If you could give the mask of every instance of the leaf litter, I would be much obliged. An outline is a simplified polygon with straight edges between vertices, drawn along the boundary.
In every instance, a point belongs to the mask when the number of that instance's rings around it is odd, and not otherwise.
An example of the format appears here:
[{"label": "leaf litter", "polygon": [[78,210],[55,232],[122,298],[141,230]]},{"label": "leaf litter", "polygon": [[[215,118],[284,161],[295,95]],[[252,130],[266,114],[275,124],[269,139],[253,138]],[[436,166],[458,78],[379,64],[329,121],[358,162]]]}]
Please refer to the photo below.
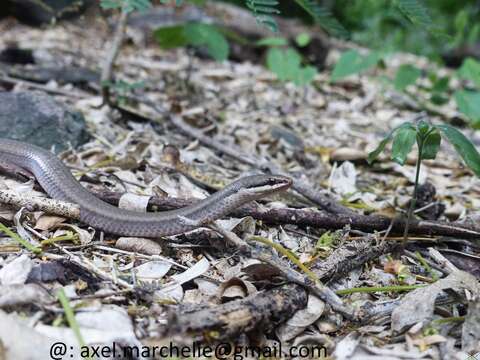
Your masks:
[{"label": "leaf litter", "polygon": [[[407,157],[403,168],[383,157],[372,167],[366,167],[366,156],[392,128],[417,115],[399,93],[367,75],[356,76],[331,84],[327,72],[319,73],[312,84],[303,88],[275,81],[275,77],[259,65],[248,63],[218,63],[193,57],[184,50],[164,52],[151,44],[140,50],[130,43],[121,50],[116,72],[122,79],[146,82],[144,96],[169,109],[180,102],[185,120],[226,144],[238,146],[246,153],[260,155],[293,174],[300,174],[316,185],[333,190],[335,200],[361,213],[396,213],[406,208],[412,191],[415,157]],[[51,295],[60,287],[67,288],[82,333],[87,342],[106,343],[119,340],[134,346],[158,337],[170,324],[172,311],[195,314],[190,306],[214,309],[235,301],[252,298],[282,284],[282,275],[274,266],[238,253],[210,230],[195,230],[190,234],[160,239],[120,238],[99,232],[63,218],[41,213],[29,218],[28,209],[18,213],[12,208],[1,205],[1,219],[15,220],[16,230],[24,238],[37,242],[66,234],[57,230],[66,226],[79,235],[80,242],[58,242],[44,247],[41,258],[27,252],[5,237],[0,240],[2,294],[0,302],[5,325],[34,340],[55,339],[76,344],[72,330],[65,326],[53,326],[54,316],[62,311]],[[322,344],[337,359],[364,359],[463,358],[480,350],[478,331],[478,280],[461,269],[447,275],[437,270],[442,266],[426,247],[439,247],[439,253],[452,247],[466,255],[478,255],[478,246],[454,238],[416,237],[401,261],[406,270],[383,254],[363,263],[354,242],[365,241],[366,249],[396,240],[386,232],[368,234],[346,228],[338,240],[322,242],[320,251],[315,245],[326,229],[287,224],[280,227],[249,219],[221,221],[222,227],[246,237],[256,233],[288,249],[310,269],[320,269],[322,262],[338,264],[337,270],[322,269],[322,274],[340,273],[336,278],[321,278],[334,290],[379,287],[378,291],[341,295],[344,302],[370,314],[359,323],[352,323],[310,292],[303,306],[288,314],[281,326],[259,328],[264,344],[279,340],[286,347],[301,343]],[[135,114],[98,106],[102,99],[88,91],[83,99],[57,96],[65,103],[83,112],[93,139],[79,149],[70,149],[61,156],[82,184],[97,194],[122,193],[119,206],[145,212],[152,198],[203,199],[209,190],[253,171],[248,165],[233,161],[177,131],[144,105],[134,109]],[[14,41],[39,53],[37,60],[46,64],[53,59],[66,65],[96,67],[106,39],[100,21],[85,29],[80,22],[71,22],[38,31],[16,23],[1,34],[0,47]],[[444,143],[436,161],[425,161],[420,183],[428,179],[436,189],[436,201],[446,204],[446,212],[438,218],[467,221],[478,216],[480,185]],[[64,261],[75,260],[77,275],[30,283],[26,280],[35,265]],[[406,61],[420,68],[428,66],[424,59],[399,53],[386,60],[386,77]],[[167,144],[178,148],[181,162],[189,166],[188,174],[171,168],[161,158]],[[264,209],[311,206],[289,194],[258,205]],[[21,183],[2,176],[0,187],[42,196],[32,183]],[[386,286],[423,285],[406,293],[379,289]],[[19,311],[37,324],[28,329],[17,317],[5,313]],[[451,103],[446,103],[441,110],[447,119],[458,117]],[[333,47],[328,63],[331,67],[339,51]],[[53,87],[70,91],[71,86],[52,83]],[[12,342],[10,335],[0,334],[3,341]],[[273,248],[272,255],[288,262]],[[29,348],[20,348],[18,353],[29,354]],[[441,123],[439,117],[431,116],[432,122]],[[37,316],[42,303],[48,306]]]}]

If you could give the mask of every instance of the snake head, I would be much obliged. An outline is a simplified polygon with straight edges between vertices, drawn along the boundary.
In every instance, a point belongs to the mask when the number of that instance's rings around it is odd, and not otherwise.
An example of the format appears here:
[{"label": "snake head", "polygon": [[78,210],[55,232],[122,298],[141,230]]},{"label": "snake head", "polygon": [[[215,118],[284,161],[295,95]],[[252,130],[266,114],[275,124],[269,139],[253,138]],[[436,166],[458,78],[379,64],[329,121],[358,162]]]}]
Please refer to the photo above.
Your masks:
[{"label": "snake head", "polygon": [[240,179],[242,186],[241,191],[244,193],[252,196],[258,198],[274,193],[287,190],[292,184],[292,179],[285,176],[279,175],[255,175],[246,177]]}]

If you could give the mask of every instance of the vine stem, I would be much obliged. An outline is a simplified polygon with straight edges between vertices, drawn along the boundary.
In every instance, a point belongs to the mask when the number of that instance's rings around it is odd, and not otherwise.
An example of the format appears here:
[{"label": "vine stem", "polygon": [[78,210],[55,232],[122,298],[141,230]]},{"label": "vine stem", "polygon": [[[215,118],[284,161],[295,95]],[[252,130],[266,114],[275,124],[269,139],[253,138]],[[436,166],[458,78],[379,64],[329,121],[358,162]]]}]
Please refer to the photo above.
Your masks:
[{"label": "vine stem", "polygon": [[405,249],[406,244],[408,237],[408,233],[410,224],[415,207],[417,198],[418,185],[421,165],[423,145],[423,141],[420,141],[418,145],[418,156],[416,164],[416,171],[414,187],[413,193],[409,208],[407,214],[407,219],[403,236],[402,248]]}]

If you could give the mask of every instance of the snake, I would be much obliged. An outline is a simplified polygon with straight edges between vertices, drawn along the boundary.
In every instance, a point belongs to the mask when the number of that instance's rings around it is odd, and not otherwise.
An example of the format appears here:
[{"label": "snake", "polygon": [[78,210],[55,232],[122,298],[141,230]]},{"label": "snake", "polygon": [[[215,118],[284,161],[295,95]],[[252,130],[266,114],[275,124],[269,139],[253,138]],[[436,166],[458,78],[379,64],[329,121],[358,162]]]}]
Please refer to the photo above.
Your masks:
[{"label": "snake", "polygon": [[184,233],[205,225],[225,216],[237,208],[249,202],[263,198],[269,195],[287,190],[292,184],[292,180],[287,176],[265,174],[253,175],[242,177],[206,198],[186,207],[178,209],[160,212],[140,212],[116,207],[101,200],[85,188],[77,181],[68,168],[54,153],[37,146],[19,141],[0,138],[0,162],[19,167],[33,174],[37,181],[47,194],[54,199],[77,204],[80,210],[80,221],[92,227],[114,235],[153,238],[174,235]]}]

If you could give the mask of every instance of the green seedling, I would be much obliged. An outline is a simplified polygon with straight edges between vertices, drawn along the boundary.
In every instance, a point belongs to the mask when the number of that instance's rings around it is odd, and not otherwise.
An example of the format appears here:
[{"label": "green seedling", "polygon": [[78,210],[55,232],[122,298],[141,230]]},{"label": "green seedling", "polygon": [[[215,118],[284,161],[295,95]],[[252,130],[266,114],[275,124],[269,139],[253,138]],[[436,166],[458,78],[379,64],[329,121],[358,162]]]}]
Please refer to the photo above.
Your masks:
[{"label": "green seedling", "polygon": [[450,142],[469,168],[474,172],[476,176],[480,177],[480,154],[472,143],[458,130],[454,127],[445,124],[441,125],[434,125],[424,120],[420,120],[415,124],[408,122],[404,123],[392,130],[368,156],[368,161],[370,165],[385,148],[388,142],[393,141],[392,146],[391,159],[401,165],[404,165],[408,155],[412,150],[416,141],[418,152],[416,164],[415,180],[413,194],[407,214],[407,219],[404,231],[403,246],[405,245],[413,212],[415,208],[421,164],[422,160],[431,159],[435,159],[440,147],[442,136]]}]

